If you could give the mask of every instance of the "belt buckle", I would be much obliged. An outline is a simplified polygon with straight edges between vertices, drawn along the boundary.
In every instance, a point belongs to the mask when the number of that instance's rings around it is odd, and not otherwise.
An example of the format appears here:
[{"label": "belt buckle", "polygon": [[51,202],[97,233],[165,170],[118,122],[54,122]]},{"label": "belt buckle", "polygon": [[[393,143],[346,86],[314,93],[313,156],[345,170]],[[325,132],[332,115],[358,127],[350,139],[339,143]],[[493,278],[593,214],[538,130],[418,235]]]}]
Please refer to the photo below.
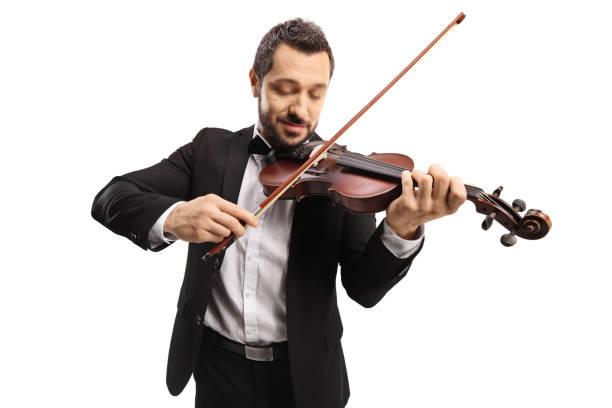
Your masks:
[{"label": "belt buckle", "polygon": [[273,361],[273,347],[253,347],[245,345],[245,354],[246,358],[251,360],[258,361]]}]

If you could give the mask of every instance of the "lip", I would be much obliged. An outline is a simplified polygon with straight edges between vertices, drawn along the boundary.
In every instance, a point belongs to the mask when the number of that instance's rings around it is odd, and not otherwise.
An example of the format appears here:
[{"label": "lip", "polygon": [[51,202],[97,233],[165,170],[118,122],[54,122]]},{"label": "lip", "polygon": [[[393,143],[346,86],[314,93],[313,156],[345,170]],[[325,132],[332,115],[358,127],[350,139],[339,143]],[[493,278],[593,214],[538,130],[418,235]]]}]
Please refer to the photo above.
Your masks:
[{"label": "lip", "polygon": [[303,124],[298,125],[290,122],[282,121],[281,122],[287,130],[293,133],[300,133],[306,126],[307,125]]}]

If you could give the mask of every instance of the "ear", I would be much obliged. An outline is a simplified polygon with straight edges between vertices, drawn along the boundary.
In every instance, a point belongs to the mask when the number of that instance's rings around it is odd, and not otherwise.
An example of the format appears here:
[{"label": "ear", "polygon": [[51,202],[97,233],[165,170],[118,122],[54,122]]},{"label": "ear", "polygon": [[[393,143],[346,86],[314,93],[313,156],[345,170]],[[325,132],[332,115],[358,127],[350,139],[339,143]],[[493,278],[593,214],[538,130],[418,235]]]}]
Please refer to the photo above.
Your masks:
[{"label": "ear", "polygon": [[249,71],[249,75],[252,92],[252,93],[254,97],[258,97],[259,95],[259,82],[257,77],[252,68]]}]

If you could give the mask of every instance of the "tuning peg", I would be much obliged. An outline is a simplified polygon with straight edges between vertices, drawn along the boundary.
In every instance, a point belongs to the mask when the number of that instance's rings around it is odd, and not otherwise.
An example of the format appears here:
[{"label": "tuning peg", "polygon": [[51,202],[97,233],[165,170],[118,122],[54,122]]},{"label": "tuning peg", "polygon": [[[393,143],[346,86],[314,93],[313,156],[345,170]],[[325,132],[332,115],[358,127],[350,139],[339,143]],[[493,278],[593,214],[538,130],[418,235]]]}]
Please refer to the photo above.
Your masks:
[{"label": "tuning peg", "polygon": [[517,242],[516,238],[515,233],[516,232],[512,231],[510,233],[502,235],[500,241],[504,246],[508,247],[512,246]]},{"label": "tuning peg", "polygon": [[494,211],[486,216],[481,225],[483,230],[488,230],[491,226],[496,214]]},{"label": "tuning peg", "polygon": [[492,194],[493,196],[498,197],[499,197],[503,189],[503,186],[499,186]]},{"label": "tuning peg", "polygon": [[518,212],[522,212],[525,211],[526,207],[526,205],[524,201],[520,199],[515,199],[512,204],[514,210]]}]

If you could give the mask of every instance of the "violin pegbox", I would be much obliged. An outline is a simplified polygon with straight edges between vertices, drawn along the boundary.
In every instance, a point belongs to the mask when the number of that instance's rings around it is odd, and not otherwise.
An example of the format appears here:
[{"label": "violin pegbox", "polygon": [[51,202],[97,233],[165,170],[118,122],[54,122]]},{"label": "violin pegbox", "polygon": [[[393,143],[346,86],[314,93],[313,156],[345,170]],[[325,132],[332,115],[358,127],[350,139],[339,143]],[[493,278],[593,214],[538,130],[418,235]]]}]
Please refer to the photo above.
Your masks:
[{"label": "violin pegbox", "polygon": [[482,228],[487,231],[495,220],[510,232],[501,236],[500,242],[507,247],[512,246],[517,242],[516,237],[532,240],[540,239],[546,235],[550,229],[552,225],[550,218],[542,211],[535,209],[529,209],[523,217],[519,214],[527,209],[524,201],[520,199],[513,200],[512,206],[500,198],[503,187],[498,187],[493,193],[489,194],[485,193],[481,188],[466,184],[467,195],[467,199],[474,203],[478,213],[485,214],[486,216],[482,223]]}]

